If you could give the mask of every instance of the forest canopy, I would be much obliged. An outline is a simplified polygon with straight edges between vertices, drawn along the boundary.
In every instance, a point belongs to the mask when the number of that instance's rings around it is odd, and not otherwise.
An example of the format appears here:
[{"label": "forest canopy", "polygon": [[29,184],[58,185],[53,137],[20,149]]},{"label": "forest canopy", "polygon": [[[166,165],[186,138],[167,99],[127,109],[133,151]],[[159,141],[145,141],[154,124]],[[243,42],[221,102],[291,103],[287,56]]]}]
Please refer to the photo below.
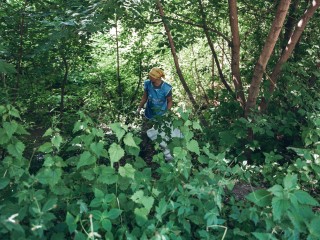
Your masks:
[{"label": "forest canopy", "polygon": [[[320,0],[284,0],[266,1],[230,0],[226,1],[208,0],[66,0],[5,0],[0,3],[0,239],[278,239],[320,239],[320,93]],[[165,133],[152,141],[145,136],[145,118],[136,112],[143,94],[144,82],[153,66],[161,68],[165,74],[164,81],[172,86],[173,107],[153,127]],[[172,127],[181,133],[180,137],[166,138],[167,147],[174,158],[166,162],[162,148],[163,135],[169,135]],[[170,123],[170,127],[160,124],[164,122]]]}]

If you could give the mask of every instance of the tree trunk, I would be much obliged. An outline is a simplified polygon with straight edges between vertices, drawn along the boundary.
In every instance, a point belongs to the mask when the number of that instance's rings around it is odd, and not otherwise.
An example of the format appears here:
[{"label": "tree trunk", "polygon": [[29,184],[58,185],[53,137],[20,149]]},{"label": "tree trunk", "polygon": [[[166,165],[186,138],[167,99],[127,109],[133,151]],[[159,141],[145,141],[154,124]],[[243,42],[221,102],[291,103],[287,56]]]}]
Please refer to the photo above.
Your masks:
[{"label": "tree trunk", "polygon": [[251,111],[255,108],[258,95],[259,95],[259,90],[262,80],[263,75],[265,71],[268,61],[272,53],[277,40],[279,36],[281,30],[290,5],[290,0],[281,0],[278,6],[276,14],[267,38],[263,49],[257,62],[255,66],[252,79],[248,93],[248,97],[245,109],[245,117],[248,117]]},{"label": "tree trunk", "polygon": [[157,5],[163,24],[167,35],[171,50],[172,55],[173,55],[175,65],[177,73],[182,84],[192,104],[196,111],[199,110],[199,106],[195,100],[192,93],[189,88],[185,80],[181,70],[180,67],[178,58],[175,48],[171,33],[169,27],[166,22],[165,20],[165,16],[162,5],[161,6],[160,0],[156,0]]},{"label": "tree trunk", "polygon": [[193,45],[191,46],[194,60],[194,65],[195,73],[197,81],[195,81],[196,86],[198,87],[200,93],[202,90],[203,96],[208,106],[210,104],[209,101],[209,99],[204,88],[203,87],[198,71],[196,58],[194,50]]},{"label": "tree trunk", "polygon": [[237,99],[240,103],[243,108],[245,108],[245,99],[242,82],[241,80],[240,69],[240,40],[238,24],[237,2],[237,0],[228,0],[229,6],[229,17],[232,36],[232,44],[231,48],[232,54],[231,66],[233,83],[234,83],[236,96]]},{"label": "tree trunk", "polygon": [[202,21],[204,32],[205,34],[209,45],[218,70],[219,76],[222,82],[229,92],[233,94],[233,92],[226,80],[223,74],[217,55],[215,51],[214,46],[211,40],[206,22],[206,18],[201,0],[198,0],[200,12],[202,17]]},{"label": "tree trunk", "polygon": [[[65,70],[63,79],[61,87],[61,93],[60,110],[60,120],[62,120],[63,119],[64,107],[65,88],[66,86],[68,77],[69,69],[68,61],[67,61],[65,53],[63,53],[62,56],[63,63],[64,69]],[[62,124],[62,121],[61,122]]]},{"label": "tree trunk", "polygon": [[[279,76],[280,75],[283,64],[287,62],[288,58],[290,57],[308,22],[320,5],[320,0],[313,0],[310,6],[305,12],[301,19],[300,20],[297,24],[286,46],[274,68],[270,77],[270,81],[269,94],[272,95],[276,86],[277,81]],[[266,111],[267,106],[268,102],[264,101],[261,104],[261,111]]]},{"label": "tree trunk", "polygon": [[19,89],[20,85],[20,81],[22,73],[22,62],[24,46],[24,42],[25,24],[25,12],[27,5],[27,1],[25,0],[23,8],[21,11],[21,15],[19,27],[19,41],[18,56],[16,68],[17,70],[16,80],[15,91],[15,98],[19,97],[18,96]]},{"label": "tree trunk", "polygon": [[117,63],[116,70],[116,77],[118,84],[118,97],[121,98],[122,96],[121,82],[120,73],[120,62],[119,45],[118,28],[118,20],[116,16],[116,23],[115,28],[116,32],[116,65]]}]

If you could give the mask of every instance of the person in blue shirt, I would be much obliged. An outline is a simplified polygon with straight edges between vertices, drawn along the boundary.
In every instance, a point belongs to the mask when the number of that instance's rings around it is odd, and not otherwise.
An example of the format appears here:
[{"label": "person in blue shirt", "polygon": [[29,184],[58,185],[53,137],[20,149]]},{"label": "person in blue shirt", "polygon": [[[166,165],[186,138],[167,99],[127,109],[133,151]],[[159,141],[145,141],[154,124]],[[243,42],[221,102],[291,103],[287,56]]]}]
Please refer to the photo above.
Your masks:
[{"label": "person in blue shirt", "polygon": [[[140,114],[142,109],[146,103],[146,105],[144,113],[145,117],[148,121],[144,125],[144,129],[148,129],[146,132],[148,136],[151,140],[156,140],[159,131],[153,128],[150,128],[153,122],[157,121],[171,109],[173,104],[172,97],[172,86],[162,79],[166,76],[161,68],[153,67],[149,73],[149,78],[144,83],[144,92],[137,110],[137,113]],[[161,148],[162,147],[166,162],[172,160],[173,158],[169,150],[165,141],[163,140],[160,144]]]},{"label": "person in blue shirt", "polygon": [[172,100],[172,86],[166,82],[162,80],[165,76],[165,75],[162,69],[155,67],[149,72],[149,79],[144,82],[144,92],[137,111],[139,114],[146,102],[145,114],[146,119],[153,119],[157,116],[161,116],[165,114],[169,110],[171,109],[173,103]]}]

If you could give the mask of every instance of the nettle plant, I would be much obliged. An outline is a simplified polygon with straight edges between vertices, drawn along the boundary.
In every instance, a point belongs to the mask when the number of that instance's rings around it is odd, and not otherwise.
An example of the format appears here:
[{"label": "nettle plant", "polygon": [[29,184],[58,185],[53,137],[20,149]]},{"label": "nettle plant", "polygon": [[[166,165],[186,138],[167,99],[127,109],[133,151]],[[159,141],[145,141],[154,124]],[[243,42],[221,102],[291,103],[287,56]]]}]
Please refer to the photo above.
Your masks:
[{"label": "nettle plant", "polygon": [[[179,117],[171,116],[172,125],[181,131],[183,138],[173,138],[167,142],[174,157],[173,161],[166,163],[162,151],[156,151],[152,160],[158,167],[152,167],[140,157],[140,140],[138,131],[120,123],[110,124],[108,130],[99,128],[92,119],[80,112],[71,137],[62,136],[60,130],[54,127],[47,130],[44,135],[45,142],[35,150],[29,160],[24,157],[25,144],[20,140],[20,136],[27,133],[19,122],[19,112],[11,106],[0,106],[1,122],[0,130],[1,140],[0,185],[1,191],[0,206],[1,210],[0,225],[0,239],[7,239],[235,239],[264,239],[290,236],[309,236],[309,240],[319,235],[316,227],[320,218],[312,211],[312,207],[319,204],[309,194],[299,189],[295,175],[286,176],[283,185],[276,185],[267,190],[260,190],[249,195],[246,202],[235,200],[231,191],[236,181],[248,179],[241,166],[234,161],[227,159],[225,153],[213,153],[215,148],[201,138],[202,129],[197,121],[190,120],[189,114],[181,111]],[[153,145],[158,150],[161,139],[159,139]],[[163,130],[169,135],[169,128]]]}]

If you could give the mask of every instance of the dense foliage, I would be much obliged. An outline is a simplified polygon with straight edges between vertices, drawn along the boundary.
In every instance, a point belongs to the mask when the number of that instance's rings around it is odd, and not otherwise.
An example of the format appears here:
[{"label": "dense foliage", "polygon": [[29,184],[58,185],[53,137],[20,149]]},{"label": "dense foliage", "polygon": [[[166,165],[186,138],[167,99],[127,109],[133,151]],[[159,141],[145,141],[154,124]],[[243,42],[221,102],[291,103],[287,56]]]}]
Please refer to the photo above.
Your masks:
[{"label": "dense foliage", "polygon": [[[287,1],[248,1],[244,0],[223,2],[214,0],[137,1],[61,0],[36,1],[8,0],[0,2],[0,239],[260,239],[320,239],[320,95],[319,12],[314,12],[289,58],[282,63],[280,72],[275,76],[276,68],[290,46],[288,42],[305,12],[320,1],[292,1],[279,36],[267,62],[260,79],[255,78],[261,59],[266,58],[263,50],[278,8]],[[175,160],[166,163],[160,145],[160,136],[155,142],[147,141],[142,130],[142,119],[134,113],[142,93],[142,84],[150,68],[158,65],[165,70],[167,80],[173,87],[174,109],[162,121],[168,121],[183,134],[183,138],[173,138],[167,143]],[[239,27],[239,75],[235,61],[237,57],[235,25],[228,19],[233,3],[237,4]],[[165,133],[169,134],[170,129],[160,125]],[[273,81],[277,81],[276,88],[272,89]],[[257,92],[257,98],[251,98]]]}]

